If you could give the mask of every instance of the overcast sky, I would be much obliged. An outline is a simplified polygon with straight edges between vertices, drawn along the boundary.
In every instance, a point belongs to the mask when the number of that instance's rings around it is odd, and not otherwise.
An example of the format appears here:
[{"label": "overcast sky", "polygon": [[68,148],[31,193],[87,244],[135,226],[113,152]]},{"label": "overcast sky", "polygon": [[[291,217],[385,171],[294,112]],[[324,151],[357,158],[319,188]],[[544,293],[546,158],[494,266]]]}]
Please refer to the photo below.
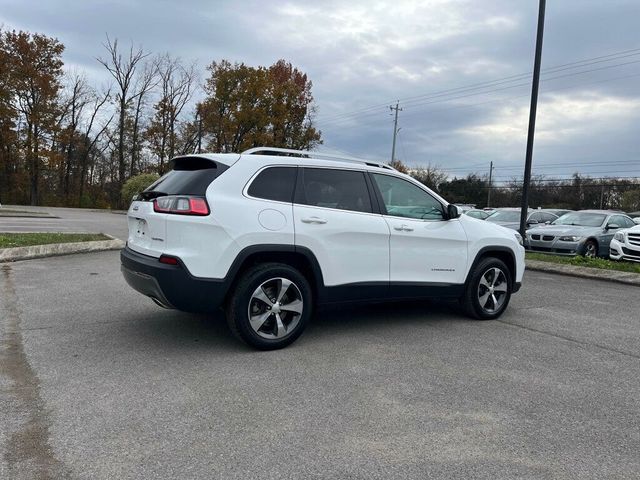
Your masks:
[{"label": "overcast sky", "polygon": [[[165,52],[198,62],[205,78],[204,65],[223,58],[252,65],[269,65],[282,57],[310,75],[317,106],[316,124],[323,131],[324,149],[385,160],[390,158],[393,126],[389,105],[400,99],[399,131],[396,157],[412,165],[438,165],[456,176],[471,172],[486,173],[492,159],[498,181],[521,175],[524,160],[531,77],[525,74],[532,70],[538,0],[333,1],[329,0],[300,1],[132,0],[0,0],[0,25],[55,36],[67,46],[64,57],[67,66],[83,70],[98,83],[109,79],[94,58],[102,54],[105,34],[158,53]],[[577,171],[598,175],[640,176],[640,3],[636,0],[548,0],[542,69],[558,68],[542,76],[534,159],[534,173],[555,177]]]}]

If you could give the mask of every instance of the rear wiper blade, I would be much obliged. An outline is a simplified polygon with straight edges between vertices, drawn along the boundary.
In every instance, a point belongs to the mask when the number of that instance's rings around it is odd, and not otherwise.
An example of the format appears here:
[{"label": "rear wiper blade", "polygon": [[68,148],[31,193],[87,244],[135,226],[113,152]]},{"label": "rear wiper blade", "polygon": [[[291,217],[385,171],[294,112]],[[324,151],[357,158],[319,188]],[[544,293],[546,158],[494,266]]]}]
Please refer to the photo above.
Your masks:
[{"label": "rear wiper blade", "polygon": [[138,195],[140,199],[146,200],[150,200],[163,196],[168,196],[168,193],[163,192],[159,191],[144,191],[146,192],[142,192]]}]

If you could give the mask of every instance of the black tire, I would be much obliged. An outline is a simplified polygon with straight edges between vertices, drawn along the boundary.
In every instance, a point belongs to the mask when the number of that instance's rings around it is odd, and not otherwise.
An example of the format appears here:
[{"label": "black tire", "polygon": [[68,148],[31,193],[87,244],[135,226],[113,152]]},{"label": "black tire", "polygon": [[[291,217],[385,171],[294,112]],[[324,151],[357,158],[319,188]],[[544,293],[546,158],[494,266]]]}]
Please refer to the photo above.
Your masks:
[{"label": "black tire", "polygon": [[[497,258],[491,257],[487,257],[478,262],[473,268],[469,275],[464,294],[460,302],[466,314],[472,318],[479,320],[489,320],[498,318],[507,308],[512,292],[512,282],[511,273],[503,261]],[[482,302],[485,293],[489,292],[489,288],[484,284],[490,284],[492,280],[496,284],[492,285],[495,290],[491,290],[484,304]],[[497,269],[500,272],[495,280],[491,273],[497,271],[493,269]],[[481,280],[483,283],[481,287]],[[503,293],[502,288],[505,289]]]},{"label": "black tire", "polygon": [[584,250],[583,252],[583,256],[587,257],[596,258],[598,255],[598,251],[599,251],[597,242],[594,240],[590,239],[585,242]]},{"label": "black tire", "polygon": [[[271,350],[286,347],[297,339],[303,332],[312,314],[313,304],[313,295],[308,281],[299,271],[285,264],[273,263],[266,263],[251,267],[242,274],[232,291],[226,305],[225,312],[228,325],[235,336],[249,345],[260,350]],[[284,285],[283,279],[292,283],[285,290],[282,303],[278,302],[276,296]],[[257,312],[251,318],[259,320],[256,325],[266,317],[260,328],[256,330],[250,321],[250,312]],[[287,306],[293,305],[299,300],[295,307],[301,309],[300,313],[286,310]],[[270,303],[254,296],[258,289]],[[287,332],[279,336],[282,331]],[[274,313],[277,308],[278,313]]]}]

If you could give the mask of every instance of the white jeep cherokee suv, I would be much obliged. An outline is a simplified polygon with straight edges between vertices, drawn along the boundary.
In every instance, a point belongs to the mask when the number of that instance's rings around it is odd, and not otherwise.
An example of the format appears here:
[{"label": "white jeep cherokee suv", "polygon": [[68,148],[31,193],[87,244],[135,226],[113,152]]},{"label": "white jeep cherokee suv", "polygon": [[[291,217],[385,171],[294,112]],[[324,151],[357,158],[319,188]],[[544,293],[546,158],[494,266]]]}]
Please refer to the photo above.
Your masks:
[{"label": "white jeep cherokee suv", "polygon": [[258,349],[275,349],[288,345],[300,336],[317,305],[337,302],[412,299],[429,297],[459,299],[469,316],[479,319],[495,319],[505,311],[512,293],[520,288],[525,266],[520,236],[511,230],[457,213],[457,208],[415,180],[384,164],[311,152],[261,147],[238,154],[202,154],[177,157],[172,162],[172,170],[138,196],[128,210],[129,238],[121,254],[122,272],[129,285],[164,307],[193,312],[212,312],[223,305],[230,328],[236,336]]}]

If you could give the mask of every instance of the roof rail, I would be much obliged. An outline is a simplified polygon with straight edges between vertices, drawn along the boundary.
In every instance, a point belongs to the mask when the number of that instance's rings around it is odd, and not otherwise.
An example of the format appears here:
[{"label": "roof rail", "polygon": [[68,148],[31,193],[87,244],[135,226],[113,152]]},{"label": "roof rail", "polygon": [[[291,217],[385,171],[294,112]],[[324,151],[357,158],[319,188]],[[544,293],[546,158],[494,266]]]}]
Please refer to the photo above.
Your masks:
[{"label": "roof rail", "polygon": [[271,147],[255,147],[241,152],[241,155],[249,155],[262,152],[285,153],[294,156],[321,159],[333,159],[348,162],[368,165],[395,171],[395,169],[389,165],[384,163],[373,161],[369,161],[353,157],[333,154],[300,150]]}]

